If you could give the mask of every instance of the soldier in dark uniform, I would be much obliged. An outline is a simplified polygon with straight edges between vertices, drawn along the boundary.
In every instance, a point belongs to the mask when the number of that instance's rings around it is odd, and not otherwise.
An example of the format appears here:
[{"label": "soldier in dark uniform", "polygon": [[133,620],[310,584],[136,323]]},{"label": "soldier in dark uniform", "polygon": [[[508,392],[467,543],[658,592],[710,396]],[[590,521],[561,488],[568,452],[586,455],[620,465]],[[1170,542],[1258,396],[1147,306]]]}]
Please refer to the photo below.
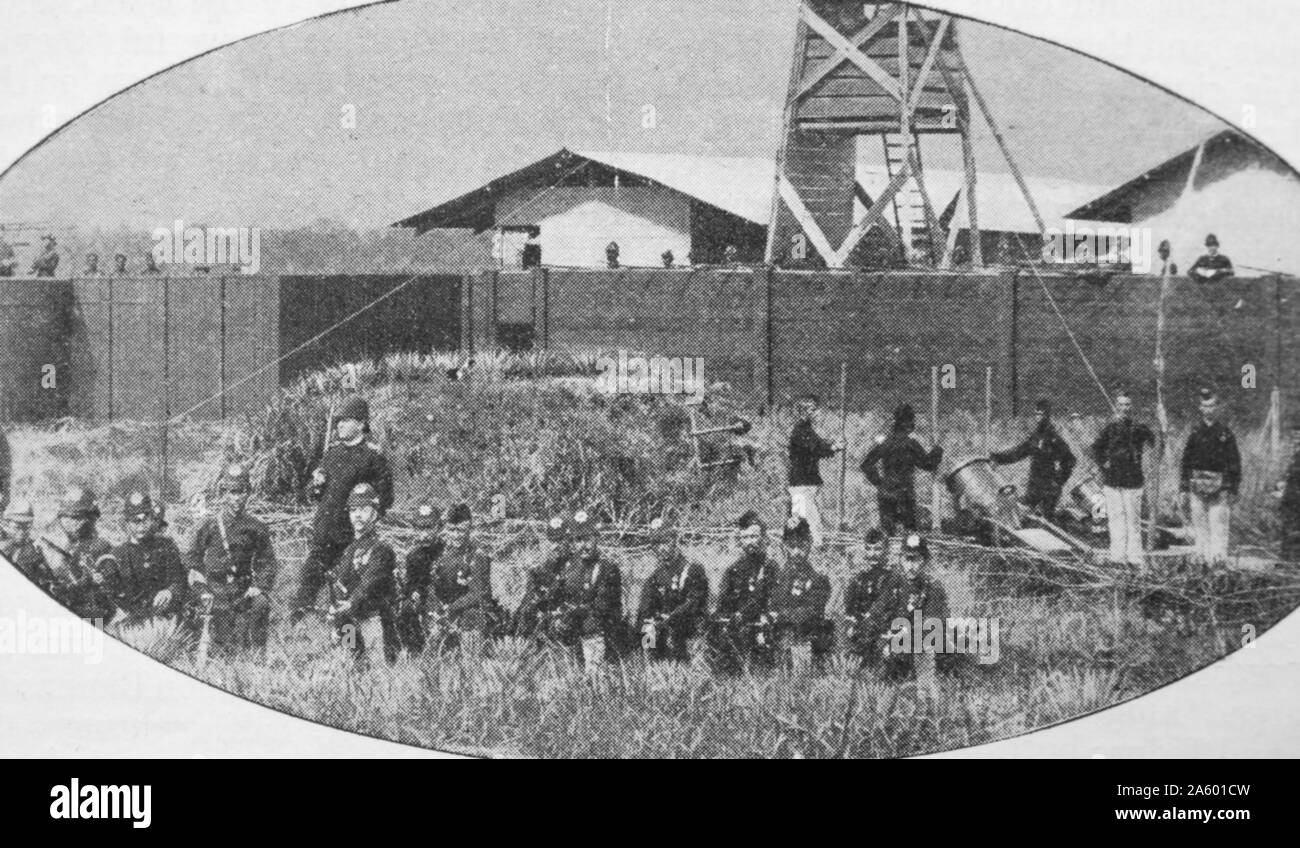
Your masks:
[{"label": "soldier in dark uniform", "polygon": [[567,608],[564,625],[568,643],[580,651],[582,661],[589,666],[617,659],[622,653],[625,636],[622,601],[622,576],[616,564],[602,558],[599,548],[598,525],[596,516],[579,509],[570,520],[570,532],[575,544],[575,551],[562,575],[564,602]]},{"label": "soldier in dark uniform", "polygon": [[773,636],[767,614],[776,583],[776,566],[766,555],[766,527],[754,511],[749,511],[738,522],[742,555],[725,570],[719,585],[718,602],[710,635],[710,650],[715,671],[728,674],[740,674],[747,662],[752,666],[770,666],[774,659]]},{"label": "soldier in dark uniform", "polygon": [[546,530],[546,546],[542,561],[528,570],[526,577],[525,592],[514,618],[513,631],[516,637],[536,639],[539,643],[547,639],[559,641],[562,634],[558,631],[556,615],[563,601],[563,573],[573,555],[567,520],[562,516],[556,516],[549,521]]},{"label": "soldier in dark uniform", "polygon": [[24,499],[18,499],[7,505],[4,512],[5,536],[0,542],[0,552],[26,577],[46,593],[58,599],[58,583],[41,550],[34,541],[32,534],[35,517],[31,502]]},{"label": "soldier in dark uniform", "polygon": [[48,234],[43,237],[43,246],[41,251],[34,261],[32,267],[32,273],[39,277],[54,277],[60,260],[56,245],[56,240],[54,236]]},{"label": "soldier in dark uniform", "polygon": [[937,470],[944,451],[937,445],[927,452],[912,434],[915,427],[915,415],[911,406],[904,404],[896,409],[891,433],[871,448],[860,466],[868,481],[877,488],[877,502],[881,528],[888,536],[900,531],[913,531],[917,529],[916,503],[914,474],[917,469],[930,472]]},{"label": "soldier in dark uniform", "polygon": [[380,518],[391,507],[393,500],[393,484],[389,465],[374,443],[367,441],[369,406],[363,398],[351,397],[341,408],[335,425],[337,440],[325,454],[312,476],[310,496],[319,502],[313,522],[307,555],[299,575],[292,620],[298,620],[306,610],[314,606],[325,572],[332,568],[341,552],[354,538],[353,530],[347,514],[346,499],[358,483],[370,483],[379,498]]},{"label": "soldier in dark uniform", "polygon": [[781,661],[789,667],[792,663],[790,652],[797,646],[806,642],[810,647],[812,668],[816,673],[822,671],[834,645],[834,624],[824,613],[832,591],[829,577],[813,568],[810,559],[812,537],[807,521],[800,516],[790,516],[782,533],[787,562],[779,573],[771,605],[770,617],[774,623],[777,642],[781,649]]},{"label": "soldier in dark uniform", "polygon": [[425,613],[433,571],[445,547],[440,535],[441,514],[437,508],[424,502],[416,508],[412,523],[417,531],[415,544],[404,561],[395,568],[393,576],[395,601],[390,614],[385,620],[385,645],[392,644],[399,650],[406,650],[411,656],[422,653],[426,640]]},{"label": "soldier in dark uniform", "polygon": [[334,569],[332,608],[336,630],[358,659],[376,660],[381,649],[388,662],[396,661],[398,646],[385,640],[383,621],[394,601],[394,573],[396,560],[393,549],[380,539],[378,531],[380,498],[370,483],[358,483],[345,501],[355,538],[341,553]]},{"label": "soldier in dark uniform", "polygon": [[191,610],[186,624],[196,632],[202,646],[205,641],[213,648],[229,654],[242,649],[262,650],[267,640],[270,608],[269,595],[275,580],[277,565],[269,527],[246,513],[251,486],[247,466],[235,464],[224,469],[219,485],[221,496],[216,512],[206,517],[196,528],[186,559]]},{"label": "soldier in dark uniform", "polygon": [[1216,282],[1234,276],[1234,271],[1232,263],[1228,257],[1219,253],[1219,243],[1217,237],[1213,234],[1208,234],[1205,241],[1206,253],[1199,257],[1189,269],[1189,275],[1195,282]]},{"label": "soldier in dark uniform", "polygon": [[471,653],[479,653],[484,640],[495,633],[501,622],[500,608],[494,598],[491,582],[492,557],[479,548],[473,537],[473,522],[470,507],[464,503],[453,506],[448,512],[443,531],[445,550],[434,571],[432,582],[432,591],[443,636],[444,647],[453,648],[465,641]]},{"label": "soldier in dark uniform", "polygon": [[657,562],[656,567],[643,586],[636,618],[642,628],[642,646],[650,660],[671,660],[685,664],[690,658],[689,641],[702,632],[708,611],[709,584],[703,566],[687,561],[680,549],[678,532],[670,517],[660,517],[651,522],[649,534]]},{"label": "soldier in dark uniform", "polygon": [[125,275],[127,272],[127,257],[121,253],[117,253],[114,257],[114,268],[113,273],[117,275]]},{"label": "soldier in dark uniform", "polygon": [[94,252],[88,252],[85,258],[85,267],[82,273],[83,276],[99,276],[101,273],[98,266],[99,258],[98,254]]},{"label": "soldier in dark uniform", "polygon": [[1190,514],[1197,555],[1205,564],[1222,563],[1228,557],[1231,506],[1238,493],[1242,474],[1241,457],[1235,437],[1230,428],[1218,419],[1218,401],[1212,390],[1205,388],[1200,391],[1199,405],[1202,416],[1189,435],[1181,460],[1180,488],[1184,509]]},{"label": "soldier in dark uniform", "polygon": [[1279,484],[1277,495],[1279,499],[1280,539],[1280,553],[1282,562],[1300,564],[1300,413],[1291,418],[1289,427],[1292,455],[1291,462],[1285,477]]},{"label": "soldier in dark uniform", "polygon": [[57,540],[41,538],[52,555],[53,570],[60,584],[59,593],[64,603],[73,613],[86,620],[97,621],[102,625],[111,623],[122,614],[117,602],[121,592],[120,573],[109,542],[98,535],[97,526],[100,510],[93,493],[85,488],[75,487],[65,493],[58,510],[59,536]]},{"label": "soldier in dark uniform", "polygon": [[1028,457],[1030,461],[1029,475],[1022,501],[1033,511],[1050,520],[1053,516],[1062,491],[1076,464],[1076,457],[1051,421],[1051,403],[1045,399],[1040,399],[1035,406],[1038,418],[1034,431],[1018,445],[1010,449],[991,453],[990,458],[999,465],[1018,463]]},{"label": "soldier in dark uniform", "polygon": [[[892,561],[901,557],[901,549],[896,556],[894,547],[901,548],[901,540],[874,538],[867,541],[868,566],[854,575],[846,589],[845,597],[846,637],[848,652],[858,657],[864,667],[878,667],[885,655],[885,638],[890,630],[893,612],[902,604],[903,584],[891,569]],[[872,551],[877,545],[880,549],[877,554]]]},{"label": "soldier in dark uniform", "polygon": [[818,401],[814,395],[807,395],[799,400],[795,408],[797,420],[788,445],[788,483],[791,502],[791,515],[803,517],[808,522],[812,535],[812,543],[815,547],[821,543],[823,528],[816,498],[823,481],[820,474],[820,462],[835,455],[844,446],[838,442],[830,442],[818,436],[812,424]]},{"label": "soldier in dark uniform", "polygon": [[929,574],[930,553],[925,539],[914,533],[903,542],[901,554],[901,573],[893,572],[882,590],[878,606],[882,607],[872,617],[891,628],[885,640],[888,648],[883,670],[887,679],[900,680],[915,674],[917,684],[932,690],[938,659],[935,652],[925,647],[921,634],[916,632],[916,621],[939,620],[942,624],[946,646],[948,610],[946,592],[941,583]]},{"label": "soldier in dark uniform", "polygon": [[170,616],[183,607],[187,576],[180,552],[175,542],[161,532],[166,523],[161,505],[155,505],[147,492],[137,491],[128,495],[124,505],[124,520],[129,538],[113,550],[123,581],[123,608],[131,622],[144,621],[154,617]]},{"label": "soldier in dark uniform", "polygon": [[1144,563],[1140,519],[1144,481],[1143,452],[1146,447],[1156,445],[1155,436],[1149,427],[1131,419],[1132,399],[1126,392],[1119,392],[1115,399],[1115,418],[1104,427],[1092,446],[1093,455],[1101,472],[1110,541],[1110,561],[1115,564],[1141,567]]}]

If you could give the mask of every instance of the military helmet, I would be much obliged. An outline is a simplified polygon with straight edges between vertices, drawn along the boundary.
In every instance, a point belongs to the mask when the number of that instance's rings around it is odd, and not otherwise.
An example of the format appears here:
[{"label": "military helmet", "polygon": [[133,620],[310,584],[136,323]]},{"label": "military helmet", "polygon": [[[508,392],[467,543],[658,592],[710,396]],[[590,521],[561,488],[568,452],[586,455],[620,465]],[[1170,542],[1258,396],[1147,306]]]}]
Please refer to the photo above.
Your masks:
[{"label": "military helmet", "polygon": [[471,521],[472,516],[472,512],[469,505],[462,502],[454,505],[448,510],[445,521],[449,525],[456,525]]},{"label": "military helmet", "polygon": [[359,396],[352,396],[341,406],[336,417],[339,419],[346,419],[358,421],[365,423],[369,421],[370,415],[369,406],[366,400]]},{"label": "military helmet", "polygon": [[244,494],[250,493],[252,488],[250,475],[247,466],[239,463],[234,463],[226,467],[222,473],[219,486],[221,492]]},{"label": "military helmet", "polygon": [[416,508],[412,520],[412,524],[415,528],[422,529],[431,529],[437,527],[441,519],[441,513],[436,507],[428,503],[421,503]]},{"label": "military helmet", "polygon": [[123,516],[126,521],[136,521],[145,519],[155,515],[154,504],[147,491],[132,491],[124,501]]},{"label": "military helmet", "polygon": [[58,510],[58,517],[81,518],[99,518],[100,510],[93,493],[88,489],[81,487],[72,487],[66,491],[60,502]]},{"label": "military helmet", "polygon": [[918,534],[912,533],[906,537],[902,546],[902,552],[904,556],[918,557],[929,560],[929,551],[928,544],[925,538]]},{"label": "military helmet", "polygon": [[33,506],[29,500],[23,499],[17,499],[8,504],[4,512],[4,519],[11,522],[23,524],[31,524],[35,522],[35,514]]},{"label": "military helmet", "polygon": [[757,525],[761,528],[764,528],[764,523],[756,511],[751,509],[742,514],[736,521],[736,525],[739,529],[743,530],[751,526]]},{"label": "military helmet", "polygon": [[595,516],[585,510],[578,510],[573,515],[569,525],[572,537],[579,539],[591,538],[596,535],[598,523]]},{"label": "military helmet", "polygon": [[379,495],[371,484],[363,482],[353,487],[347,498],[346,504],[349,509],[371,506],[377,509],[380,503]]},{"label": "military helmet", "polygon": [[665,515],[653,519],[650,523],[647,535],[652,543],[658,544],[675,540],[677,528],[675,522],[671,516]]},{"label": "military helmet", "polygon": [[569,524],[563,516],[556,516],[551,518],[547,524],[546,531],[546,537],[552,541],[563,541],[568,536]]}]

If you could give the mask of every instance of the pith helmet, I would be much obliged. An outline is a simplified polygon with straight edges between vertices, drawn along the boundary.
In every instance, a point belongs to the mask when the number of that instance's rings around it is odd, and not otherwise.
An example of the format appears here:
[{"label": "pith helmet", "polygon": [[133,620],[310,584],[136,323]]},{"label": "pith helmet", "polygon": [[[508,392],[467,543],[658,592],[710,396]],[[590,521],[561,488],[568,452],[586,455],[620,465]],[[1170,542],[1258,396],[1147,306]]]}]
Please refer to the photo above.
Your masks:
[{"label": "pith helmet", "polygon": [[15,523],[26,524],[31,524],[35,522],[35,514],[33,506],[29,500],[23,499],[16,499],[7,506],[4,512],[4,519]]},{"label": "pith helmet", "polygon": [[356,485],[350,492],[347,498],[347,505],[349,509],[367,506],[378,508],[380,501],[379,496],[371,484],[363,482]]},{"label": "pith helmet", "polygon": [[250,475],[246,465],[236,463],[228,466],[223,470],[219,486],[220,492],[243,494],[250,493],[252,489]]},{"label": "pith helmet", "polygon": [[547,523],[546,532],[546,537],[552,541],[563,541],[567,537],[569,529],[568,522],[563,516],[555,516]]},{"label": "pith helmet", "polygon": [[99,518],[100,511],[94,495],[90,490],[80,487],[73,487],[66,492],[60,502],[57,517],[84,518]]},{"label": "pith helmet", "polygon": [[124,503],[123,516],[126,521],[137,521],[155,516],[154,505],[148,493],[144,491],[134,491],[129,494]]},{"label": "pith helmet", "polygon": [[650,524],[647,535],[652,543],[662,543],[676,540],[677,525],[671,516],[665,515],[653,519]]},{"label": "pith helmet", "polygon": [[462,524],[471,520],[472,516],[472,512],[470,506],[465,503],[457,503],[449,509],[446,518],[446,523],[450,525],[455,525]]},{"label": "pith helmet", "polygon": [[441,519],[441,513],[436,507],[428,503],[421,503],[416,508],[412,520],[412,525],[419,529],[431,529],[437,527]]},{"label": "pith helmet", "polygon": [[339,411],[337,417],[340,419],[348,419],[358,421],[365,423],[369,421],[370,415],[369,407],[367,401],[363,398],[359,396],[352,396],[342,406]]},{"label": "pith helmet", "polygon": [[569,525],[571,534],[574,538],[581,539],[589,538],[596,535],[598,523],[595,516],[585,510],[578,510],[572,517]]}]

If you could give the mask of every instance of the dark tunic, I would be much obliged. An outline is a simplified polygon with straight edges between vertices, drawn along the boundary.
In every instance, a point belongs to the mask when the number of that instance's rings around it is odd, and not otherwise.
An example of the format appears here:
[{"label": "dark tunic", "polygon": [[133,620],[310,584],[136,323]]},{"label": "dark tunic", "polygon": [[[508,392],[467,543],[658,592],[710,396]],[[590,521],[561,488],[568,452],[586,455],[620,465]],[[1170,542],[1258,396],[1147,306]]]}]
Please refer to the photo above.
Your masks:
[{"label": "dark tunic", "polygon": [[347,618],[357,622],[385,613],[390,608],[394,598],[393,573],[396,559],[392,548],[380,540],[377,533],[371,532],[364,537],[354,540],[344,551],[335,567],[337,601],[350,601],[350,606]]},{"label": "dark tunic", "polygon": [[60,586],[59,593],[66,606],[79,617],[90,620],[98,619],[107,624],[118,611],[122,591],[118,565],[112,554],[112,544],[97,535],[93,535],[88,538],[74,541],[66,538],[55,543],[62,551],[51,549],[55,564],[53,569]]},{"label": "dark tunic", "polygon": [[[166,614],[181,606],[186,585],[186,571],[181,554],[175,542],[167,536],[157,535],[141,544],[130,541],[125,542],[114,549],[113,556],[117,559],[122,578],[122,608],[130,615],[137,618],[147,617],[155,613]],[[164,589],[172,591],[172,601],[165,609],[154,610],[153,598]]]},{"label": "dark tunic", "polygon": [[1140,488],[1145,484],[1142,463],[1144,447],[1155,444],[1155,436],[1148,426],[1127,419],[1108,422],[1092,445],[1094,458],[1101,471],[1104,485],[1112,488],[1131,489]]},{"label": "dark tunic", "polygon": [[830,598],[831,585],[828,577],[812,568],[808,561],[785,567],[779,575],[772,601],[772,610],[776,615],[779,629],[797,638],[811,638],[820,642],[826,637],[829,622],[824,613]]},{"label": "dark tunic", "polygon": [[451,625],[463,630],[478,630],[485,633],[492,622],[495,606],[491,584],[491,557],[471,547],[467,550],[443,555],[434,570],[432,582],[433,595]]},{"label": "dark tunic", "polygon": [[662,617],[662,627],[673,632],[682,638],[690,638],[700,630],[699,626],[707,614],[709,586],[704,568],[697,563],[690,563],[680,552],[670,559],[659,563],[643,586],[637,613],[637,622]]},{"label": "dark tunic", "polygon": [[208,517],[196,528],[186,560],[187,568],[201,574],[218,599],[231,602],[242,596],[253,586],[267,594],[273,587],[277,568],[270,530],[264,523],[244,513],[229,519],[213,516]]},{"label": "dark tunic", "polygon": [[794,426],[788,448],[788,479],[790,487],[803,486],[819,486],[823,484],[819,468],[821,460],[833,456],[835,452],[830,443],[816,434],[811,421],[801,420]]},{"label": "dark tunic", "polygon": [[576,556],[566,566],[563,576],[565,602],[574,606],[574,612],[570,626],[572,631],[583,636],[604,635],[608,647],[616,647],[618,637],[623,626],[622,577],[617,565],[602,558],[593,563],[586,563]]},{"label": "dark tunic", "polygon": [[319,501],[312,528],[311,545],[315,548],[342,548],[353,540],[353,530],[348,516],[347,497],[355,486],[364,482],[373,486],[380,500],[379,511],[382,516],[393,504],[393,483],[389,464],[374,444],[364,441],[354,445],[335,444],[326,453],[319,467],[325,473],[325,484],[320,487],[313,486],[312,496]]},{"label": "dark tunic", "polygon": [[1231,430],[1223,422],[1215,421],[1208,424],[1203,420],[1197,423],[1190,434],[1183,452],[1181,466],[1181,491],[1190,491],[1192,471],[1208,471],[1223,474],[1223,490],[1233,495],[1237,493],[1241,479],[1241,457],[1236,440]]},{"label": "dark tunic", "polygon": [[[1207,254],[1201,255],[1189,269],[1189,277],[1198,282],[1216,282],[1234,275],[1233,265],[1227,256],[1220,253],[1214,256]],[[1203,269],[1207,269],[1213,272],[1212,276],[1202,276],[1199,272]]]},{"label": "dark tunic", "polygon": [[1076,457],[1054,426],[1046,420],[1041,424],[1020,444],[1008,450],[990,453],[990,457],[999,464],[1011,464],[1030,458],[1030,465],[1024,500],[1029,505],[1043,508],[1045,512],[1054,510],[1057,501],[1076,464]]},{"label": "dark tunic", "polygon": [[57,580],[53,571],[49,566],[41,549],[31,541],[19,545],[13,538],[0,541],[0,552],[13,563],[17,570],[48,594],[57,596]]}]

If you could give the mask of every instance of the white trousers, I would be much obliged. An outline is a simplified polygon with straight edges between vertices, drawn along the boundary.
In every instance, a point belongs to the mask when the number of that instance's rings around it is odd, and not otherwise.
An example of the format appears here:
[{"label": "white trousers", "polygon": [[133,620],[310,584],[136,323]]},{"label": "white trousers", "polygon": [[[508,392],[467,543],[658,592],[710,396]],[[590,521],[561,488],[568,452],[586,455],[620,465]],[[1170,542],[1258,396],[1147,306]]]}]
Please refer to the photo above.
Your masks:
[{"label": "white trousers", "polygon": [[1142,488],[1124,489],[1103,487],[1110,540],[1110,558],[1113,562],[1141,566],[1145,562],[1140,520],[1142,498]]},{"label": "white trousers", "polygon": [[811,533],[813,547],[820,546],[823,536],[823,529],[816,499],[819,486],[807,485],[809,486],[789,486],[789,491],[791,503],[791,516],[803,517],[808,523]]},{"label": "white trousers", "polygon": [[1226,495],[1223,493],[1207,498],[1191,492],[1189,502],[1196,554],[1205,561],[1211,563],[1225,561],[1228,555],[1230,517],[1231,509]]}]

